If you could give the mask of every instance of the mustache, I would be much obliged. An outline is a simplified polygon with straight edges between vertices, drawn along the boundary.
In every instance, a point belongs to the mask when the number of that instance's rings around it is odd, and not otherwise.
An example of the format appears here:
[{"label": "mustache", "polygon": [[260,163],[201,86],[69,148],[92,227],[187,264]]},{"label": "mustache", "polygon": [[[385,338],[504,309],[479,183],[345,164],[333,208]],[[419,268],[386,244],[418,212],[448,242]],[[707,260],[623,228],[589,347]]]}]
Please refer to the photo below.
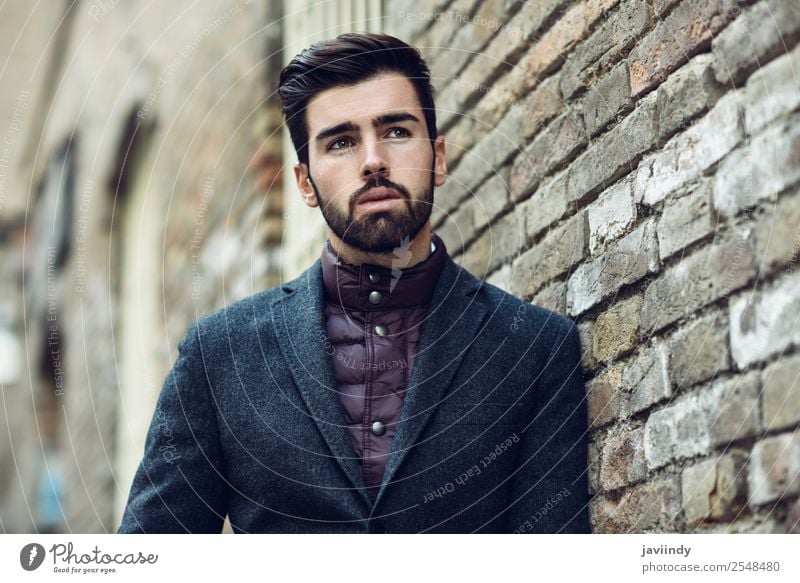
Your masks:
[{"label": "mustache", "polygon": [[394,190],[399,193],[402,197],[406,199],[410,198],[409,194],[405,188],[399,185],[395,184],[383,177],[378,177],[378,178],[369,182],[353,194],[351,198],[351,207],[355,206],[362,195],[371,189],[381,187],[389,188]]}]

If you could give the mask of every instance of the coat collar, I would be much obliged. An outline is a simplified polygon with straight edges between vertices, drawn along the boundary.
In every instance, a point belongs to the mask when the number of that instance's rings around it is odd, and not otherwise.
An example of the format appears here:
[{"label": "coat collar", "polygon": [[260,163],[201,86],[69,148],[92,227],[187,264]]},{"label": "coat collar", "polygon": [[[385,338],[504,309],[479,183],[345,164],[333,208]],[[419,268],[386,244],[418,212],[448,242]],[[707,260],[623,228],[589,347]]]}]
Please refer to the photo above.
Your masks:
[{"label": "coat collar", "polygon": [[475,295],[483,282],[457,264],[445,253],[440,274],[433,290],[427,316],[421,327],[419,349],[408,385],[400,417],[387,462],[382,484],[373,506],[369,498],[360,469],[360,461],[354,451],[348,433],[345,412],[339,396],[332,362],[325,348],[326,336],[323,273],[320,259],[294,280],[282,285],[283,295],[271,305],[272,323],[285,364],[316,425],[330,448],[330,452],[362,499],[373,512],[384,496],[384,492],[445,394],[465,354],[479,334],[479,328],[489,310]]},{"label": "coat collar", "polygon": [[[422,261],[408,268],[391,268],[369,263],[357,265],[347,263],[338,256],[328,240],[324,244],[320,258],[326,299],[349,309],[372,311],[423,305],[428,304],[441,271],[447,251],[445,244],[434,232],[431,236],[431,254]],[[378,291],[380,299],[375,304],[370,300],[371,293]],[[403,250],[398,250],[397,255]]]}]

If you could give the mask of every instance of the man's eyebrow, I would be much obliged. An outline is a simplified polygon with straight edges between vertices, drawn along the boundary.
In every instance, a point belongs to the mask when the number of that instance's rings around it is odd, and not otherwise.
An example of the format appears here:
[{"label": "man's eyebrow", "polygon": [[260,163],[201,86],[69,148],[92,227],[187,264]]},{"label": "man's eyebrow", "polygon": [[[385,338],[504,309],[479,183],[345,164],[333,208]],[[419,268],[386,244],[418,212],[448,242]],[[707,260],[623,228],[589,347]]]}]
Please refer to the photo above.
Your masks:
[{"label": "man's eyebrow", "polygon": [[[378,127],[392,123],[396,123],[404,121],[410,121],[420,123],[420,119],[412,114],[407,112],[391,112],[378,116],[372,120],[373,127]],[[349,132],[357,133],[359,130],[358,126],[352,122],[348,121],[327,128],[319,132],[314,140],[318,143],[326,139],[342,133]]]}]

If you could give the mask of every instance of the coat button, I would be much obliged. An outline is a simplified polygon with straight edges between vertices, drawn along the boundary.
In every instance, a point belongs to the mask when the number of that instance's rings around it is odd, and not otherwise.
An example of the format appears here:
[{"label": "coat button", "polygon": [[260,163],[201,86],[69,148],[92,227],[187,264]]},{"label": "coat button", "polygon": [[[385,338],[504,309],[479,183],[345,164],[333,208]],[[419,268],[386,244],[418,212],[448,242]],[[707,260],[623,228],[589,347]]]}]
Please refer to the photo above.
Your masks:
[{"label": "coat button", "polygon": [[372,291],[369,295],[368,297],[369,301],[373,304],[378,304],[382,299],[382,294],[378,291]]},{"label": "coat button", "polygon": [[386,430],[385,424],[380,421],[373,422],[371,430],[372,430],[373,434],[379,436],[384,434]]},{"label": "coat button", "polygon": [[368,275],[370,282],[374,283],[378,283],[381,279],[381,276],[379,272],[370,272]]},{"label": "coat button", "polygon": [[374,329],[376,334],[380,336],[385,336],[388,334],[388,330],[387,326],[381,324],[377,324]]}]

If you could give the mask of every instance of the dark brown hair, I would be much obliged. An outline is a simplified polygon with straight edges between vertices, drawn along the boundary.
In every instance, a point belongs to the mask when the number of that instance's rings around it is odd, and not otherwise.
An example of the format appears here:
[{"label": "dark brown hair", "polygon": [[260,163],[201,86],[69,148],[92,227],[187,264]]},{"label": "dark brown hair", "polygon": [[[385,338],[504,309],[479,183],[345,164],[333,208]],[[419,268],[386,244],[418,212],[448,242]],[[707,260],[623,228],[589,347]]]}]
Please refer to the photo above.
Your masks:
[{"label": "dark brown hair", "polygon": [[308,164],[308,126],[305,111],[308,103],[317,93],[333,87],[355,85],[386,71],[404,74],[413,85],[425,117],[431,144],[437,136],[433,88],[430,82],[430,70],[417,49],[390,35],[365,33],[345,33],[335,38],[317,42],[297,55],[281,71],[278,91],[282,104],[282,111],[300,163]]}]

